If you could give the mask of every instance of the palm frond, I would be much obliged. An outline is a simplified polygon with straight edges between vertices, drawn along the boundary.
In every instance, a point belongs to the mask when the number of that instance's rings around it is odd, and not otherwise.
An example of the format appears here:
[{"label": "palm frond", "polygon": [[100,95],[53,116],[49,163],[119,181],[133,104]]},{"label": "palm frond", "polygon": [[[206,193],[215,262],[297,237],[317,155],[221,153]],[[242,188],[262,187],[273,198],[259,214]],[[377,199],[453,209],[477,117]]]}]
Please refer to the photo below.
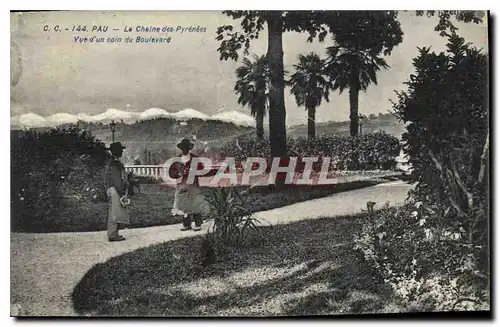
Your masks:
[{"label": "palm frond", "polygon": [[250,108],[252,116],[256,117],[258,112],[265,116],[266,113],[269,94],[268,92],[270,81],[269,69],[266,56],[260,56],[253,54],[250,59],[247,57],[243,58],[241,66],[236,69],[237,80],[234,87],[234,91],[238,94],[238,103],[242,105]]},{"label": "palm frond", "polygon": [[[297,105],[302,106],[307,106],[312,105],[316,107],[321,104],[321,100],[325,95],[325,89],[333,87],[325,70],[326,64],[325,60],[321,59],[316,53],[310,53],[306,55],[302,55],[297,56],[298,62],[293,66],[296,71],[287,82],[287,85],[291,87],[290,91],[295,97]],[[327,92],[325,96],[329,96]]]},{"label": "palm frond", "polygon": [[347,88],[349,88],[349,81],[352,76],[351,76],[356,69],[359,73],[357,86],[358,85],[360,90],[366,90],[371,83],[377,84],[377,72],[383,69],[388,69],[389,67],[386,61],[377,54],[369,50],[352,49],[345,47],[338,46],[328,47],[327,50],[328,59],[326,59],[328,76],[329,75],[333,85],[332,90],[339,90],[340,95]]}]

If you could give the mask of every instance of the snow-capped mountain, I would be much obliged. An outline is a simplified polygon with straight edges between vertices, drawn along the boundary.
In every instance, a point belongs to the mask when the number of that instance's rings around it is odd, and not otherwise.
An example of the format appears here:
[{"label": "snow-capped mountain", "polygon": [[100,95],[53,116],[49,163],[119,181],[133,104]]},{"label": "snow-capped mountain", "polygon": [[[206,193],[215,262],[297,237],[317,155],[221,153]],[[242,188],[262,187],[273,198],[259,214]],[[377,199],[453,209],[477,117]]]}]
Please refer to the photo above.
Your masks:
[{"label": "snow-capped mountain", "polygon": [[255,121],[253,117],[244,113],[236,111],[223,111],[212,116],[209,118],[216,120],[233,123],[237,125],[248,126],[253,126],[255,125]]},{"label": "snow-capped mountain", "polygon": [[145,112],[140,113],[140,120],[144,120],[162,117],[170,117],[172,114],[167,111],[163,109],[157,108],[150,108],[144,111]]},{"label": "snow-capped mountain", "polygon": [[137,112],[125,111],[113,108],[109,108],[103,113],[96,115],[92,116],[93,121],[104,122],[102,123],[113,121],[111,120],[119,121],[121,120],[132,123],[138,119],[140,115],[141,114]]},{"label": "snow-capped mountain", "polygon": [[128,124],[134,123],[140,120],[145,120],[166,117],[170,117],[180,121],[186,121],[191,119],[210,120],[216,120],[243,126],[254,126],[254,118],[244,113],[236,111],[220,111],[216,114],[212,115],[208,115],[191,108],[187,108],[176,112],[172,112],[159,108],[150,108],[141,112],[121,110],[113,108],[109,108],[101,114],[91,115],[84,113],[75,114],[63,113],[57,113],[47,117],[43,117],[37,114],[31,113],[11,117],[11,129],[16,128],[29,128],[52,127],[71,123],[75,124],[79,121],[108,123],[113,120],[117,122],[123,121]]},{"label": "snow-capped mountain", "polygon": [[46,118],[47,122],[52,126],[56,126],[64,124],[70,124],[70,123],[74,124],[78,122],[79,118],[77,115],[70,114],[66,113],[57,113]]},{"label": "snow-capped mountain", "polygon": [[29,114],[23,114],[19,116],[19,125],[24,128],[38,128],[49,127],[50,125],[46,118],[43,117],[37,114],[31,113],[27,113]]},{"label": "snow-capped mountain", "polygon": [[80,121],[89,122],[93,122],[97,121],[93,118],[94,117],[85,113],[79,113],[77,116]]},{"label": "snow-capped mountain", "polygon": [[210,118],[211,117],[197,110],[189,108],[188,108],[172,114],[172,117],[182,120],[185,119],[191,119],[195,118],[198,119],[205,120]]}]

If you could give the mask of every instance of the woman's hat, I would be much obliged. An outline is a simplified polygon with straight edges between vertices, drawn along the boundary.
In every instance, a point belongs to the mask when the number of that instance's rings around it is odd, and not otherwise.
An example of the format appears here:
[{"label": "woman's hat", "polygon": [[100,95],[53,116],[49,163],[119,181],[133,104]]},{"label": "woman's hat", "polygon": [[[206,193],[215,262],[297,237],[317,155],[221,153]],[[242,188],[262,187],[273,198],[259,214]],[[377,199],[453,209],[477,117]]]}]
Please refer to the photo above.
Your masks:
[{"label": "woman's hat", "polygon": [[185,138],[181,141],[181,142],[177,144],[177,147],[182,150],[186,150],[185,149],[189,150],[193,149],[194,145],[195,144],[191,143],[189,139]]}]

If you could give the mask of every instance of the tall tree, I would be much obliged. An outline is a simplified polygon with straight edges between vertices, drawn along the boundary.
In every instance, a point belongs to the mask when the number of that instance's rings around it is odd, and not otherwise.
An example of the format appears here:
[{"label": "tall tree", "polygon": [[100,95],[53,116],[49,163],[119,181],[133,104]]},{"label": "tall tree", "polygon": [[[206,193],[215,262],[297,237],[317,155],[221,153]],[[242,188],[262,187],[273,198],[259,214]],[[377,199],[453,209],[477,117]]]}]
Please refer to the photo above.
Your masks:
[{"label": "tall tree", "polygon": [[237,94],[239,94],[238,103],[244,106],[249,106],[251,110],[251,115],[255,117],[256,121],[256,134],[258,140],[262,140],[264,134],[263,123],[268,105],[269,92],[268,94],[269,80],[269,71],[266,56],[261,56],[253,55],[253,61],[247,58],[244,58],[241,66],[236,69],[237,80],[234,89]]},{"label": "tall tree", "polygon": [[342,93],[345,89],[349,89],[350,115],[350,133],[353,137],[358,135],[359,127],[359,91],[366,91],[370,83],[377,83],[377,72],[383,68],[386,69],[389,67],[385,60],[379,57],[379,54],[370,49],[364,49],[359,46],[351,48],[337,45],[327,48],[328,59],[327,68],[333,82],[333,89]]},{"label": "tall tree", "polygon": [[369,40],[374,44],[371,48],[377,47],[386,52],[390,53],[393,47],[402,41],[402,34],[396,11],[376,11],[372,12],[362,11],[351,12],[341,11],[224,11],[225,14],[234,19],[241,19],[240,24],[242,28],[242,32],[234,32],[232,24],[221,26],[217,31],[217,38],[221,43],[218,49],[221,60],[238,60],[238,53],[242,48],[247,55],[251,40],[259,38],[259,34],[267,24],[268,34],[268,50],[267,55],[270,72],[269,121],[271,148],[271,156],[276,157],[284,157],[286,153],[286,113],[284,101],[284,72],[282,34],[287,31],[304,32],[309,34],[308,41],[312,42],[317,36],[320,42],[324,40],[329,32],[341,40],[350,39],[353,26],[355,26],[370,36]]},{"label": "tall tree", "polygon": [[294,65],[296,71],[291,77],[288,83],[291,87],[291,92],[295,97],[298,106],[305,106],[308,113],[308,138],[315,138],[315,122],[316,108],[320,106],[323,98],[329,103],[329,89],[333,87],[328,77],[325,73],[325,68],[324,61],[316,53],[311,53],[307,55],[298,55],[298,64]]}]

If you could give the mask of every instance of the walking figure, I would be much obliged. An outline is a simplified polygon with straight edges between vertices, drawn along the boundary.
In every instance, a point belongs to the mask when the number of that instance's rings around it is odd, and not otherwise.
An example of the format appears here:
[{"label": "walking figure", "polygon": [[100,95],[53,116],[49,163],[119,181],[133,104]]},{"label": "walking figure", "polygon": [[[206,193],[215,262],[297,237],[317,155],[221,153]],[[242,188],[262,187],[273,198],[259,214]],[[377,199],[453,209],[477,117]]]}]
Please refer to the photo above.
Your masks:
[{"label": "walking figure", "polygon": [[115,142],[111,144],[109,149],[112,156],[107,162],[105,172],[105,182],[109,206],[107,228],[107,237],[110,242],[121,241],[125,240],[124,236],[119,235],[119,229],[129,224],[129,215],[128,208],[119,200],[127,194],[128,180],[126,172],[123,164],[120,160],[123,154],[124,146],[119,142]]},{"label": "walking figure", "polygon": [[[195,224],[194,231],[200,231],[203,220],[202,216],[207,210],[208,205],[205,200],[203,195],[200,190],[199,179],[200,176],[195,176],[194,183],[188,184],[187,181],[190,170],[196,167],[191,167],[193,158],[197,158],[198,156],[190,152],[195,145],[185,138],[181,142],[176,145],[182,152],[180,159],[183,163],[179,165],[172,165],[169,171],[170,177],[174,179],[182,178],[181,182],[177,184],[176,189],[173,208],[176,211],[180,211],[184,213],[183,226],[180,230],[184,231],[192,229],[192,220]],[[204,166],[200,161],[197,166],[198,171],[204,169]],[[204,175],[207,176],[217,173],[215,172],[211,172]]]}]

